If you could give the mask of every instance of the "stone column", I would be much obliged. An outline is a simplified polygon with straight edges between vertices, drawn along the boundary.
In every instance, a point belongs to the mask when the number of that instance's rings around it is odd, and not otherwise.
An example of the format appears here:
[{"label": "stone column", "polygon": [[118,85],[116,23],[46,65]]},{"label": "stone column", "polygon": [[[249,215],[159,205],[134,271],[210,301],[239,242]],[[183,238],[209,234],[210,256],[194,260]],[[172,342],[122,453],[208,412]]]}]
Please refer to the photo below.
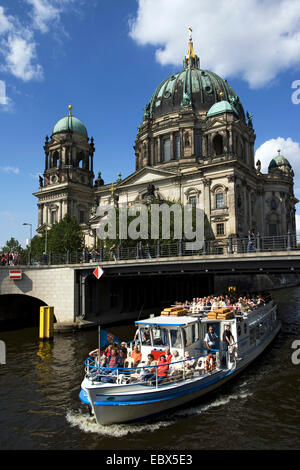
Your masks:
[{"label": "stone column", "polygon": [[43,204],[38,204],[38,226],[41,226],[43,223]]},{"label": "stone column", "polygon": [[161,162],[161,138],[159,135],[157,138],[157,163]]}]

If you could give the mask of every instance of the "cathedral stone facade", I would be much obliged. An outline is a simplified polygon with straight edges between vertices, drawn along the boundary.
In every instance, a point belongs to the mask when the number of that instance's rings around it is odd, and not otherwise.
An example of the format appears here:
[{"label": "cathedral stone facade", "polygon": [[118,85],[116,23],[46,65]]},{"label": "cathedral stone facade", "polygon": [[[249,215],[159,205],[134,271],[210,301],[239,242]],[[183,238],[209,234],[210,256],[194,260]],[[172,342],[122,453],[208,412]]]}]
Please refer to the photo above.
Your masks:
[{"label": "cathedral stone facade", "polygon": [[270,163],[267,175],[262,173],[259,160],[255,166],[254,155],[255,134],[251,116],[247,111],[246,116],[240,99],[225,80],[212,72],[200,69],[199,58],[194,52],[192,39],[190,36],[187,54],[184,58],[182,71],[167,78],[157,87],[145,109],[134,146],[137,171],[127,177],[105,185],[100,174],[94,182],[93,164],[94,148],[93,138],[89,139],[85,126],[69,112],[69,116],[62,119],[54,126],[50,140],[46,138],[45,147],[45,166],[44,177],[40,179],[40,190],[34,194],[38,199],[38,233],[67,214],[75,215],[85,231],[87,245],[92,246],[95,242],[95,230],[98,220],[96,213],[97,208],[112,204],[127,207],[137,202],[145,202],[151,188],[152,196],[158,199],[191,204],[203,210],[215,239],[222,239],[230,237],[246,237],[249,229],[263,236],[277,236],[296,232],[295,221],[295,205],[298,201],[293,194],[293,171],[289,163],[279,150],[277,156],[270,155]]}]

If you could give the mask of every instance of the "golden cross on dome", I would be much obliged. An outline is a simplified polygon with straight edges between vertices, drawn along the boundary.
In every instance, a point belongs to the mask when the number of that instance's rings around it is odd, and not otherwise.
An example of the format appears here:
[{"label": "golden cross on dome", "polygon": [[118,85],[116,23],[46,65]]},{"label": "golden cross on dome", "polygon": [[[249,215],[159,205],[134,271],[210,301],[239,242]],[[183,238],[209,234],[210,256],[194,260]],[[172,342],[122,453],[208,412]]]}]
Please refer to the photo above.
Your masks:
[{"label": "golden cross on dome", "polygon": [[69,111],[69,116],[72,116],[71,112],[73,107],[72,107],[71,103],[68,107]]},{"label": "golden cross on dome", "polygon": [[193,48],[192,35],[192,28],[190,27],[188,28],[190,32],[189,41],[189,47],[188,52],[186,57],[188,60],[189,56],[192,56],[192,58],[195,58],[195,53]]}]

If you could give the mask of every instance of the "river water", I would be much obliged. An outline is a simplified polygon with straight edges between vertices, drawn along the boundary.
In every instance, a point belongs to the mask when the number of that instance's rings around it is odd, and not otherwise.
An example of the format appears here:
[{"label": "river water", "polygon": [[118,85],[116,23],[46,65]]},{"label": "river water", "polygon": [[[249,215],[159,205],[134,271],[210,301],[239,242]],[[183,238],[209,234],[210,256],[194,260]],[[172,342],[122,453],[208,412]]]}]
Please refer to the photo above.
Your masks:
[{"label": "river water", "polygon": [[[153,420],[137,424],[102,426],[95,424],[85,407],[81,405],[78,396],[84,371],[83,363],[89,351],[97,346],[97,329],[56,335],[53,342],[39,342],[37,328],[28,328],[16,331],[0,332],[0,339],[5,341],[7,350],[6,365],[0,365],[0,449],[62,450],[67,449],[94,450],[156,450],[173,451],[179,449],[191,450],[232,449],[300,449],[300,408],[298,403],[300,383],[300,366],[292,363],[292,343],[300,337],[300,287],[277,290],[274,296],[279,306],[279,315],[282,321],[282,330],[270,347],[247,369],[238,377],[209,396],[179,410],[169,412]],[[108,329],[125,340],[131,339],[134,332],[134,326],[123,325]]]}]

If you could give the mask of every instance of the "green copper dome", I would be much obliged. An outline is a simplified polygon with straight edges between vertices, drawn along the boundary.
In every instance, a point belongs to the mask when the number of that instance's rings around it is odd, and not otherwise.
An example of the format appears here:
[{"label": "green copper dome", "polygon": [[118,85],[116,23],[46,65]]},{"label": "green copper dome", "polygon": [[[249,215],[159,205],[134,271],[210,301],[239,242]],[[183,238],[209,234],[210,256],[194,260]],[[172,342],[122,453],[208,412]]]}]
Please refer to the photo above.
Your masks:
[{"label": "green copper dome", "polygon": [[284,156],[280,154],[280,151],[278,151],[278,155],[272,159],[269,165],[268,170],[269,172],[275,170],[280,170],[288,173],[292,172],[292,168],[289,162]]},{"label": "green copper dome", "polygon": [[243,107],[238,97],[226,81],[213,72],[196,68],[186,68],[186,69],[167,78],[157,87],[145,109],[144,118],[156,118],[186,108],[192,108],[199,111],[208,112],[215,103],[227,101],[239,118],[245,121],[245,115]]},{"label": "green copper dome", "polygon": [[227,101],[223,100],[214,104],[209,110],[206,115],[207,117],[211,117],[219,114],[228,113],[235,113],[238,117],[238,114],[232,105]]},{"label": "green copper dome", "polygon": [[69,115],[59,120],[55,125],[53,129],[52,134],[58,133],[61,132],[67,132],[69,131],[78,133],[83,135],[86,137],[88,137],[87,129],[86,128],[82,122],[78,119],[71,115]]}]

